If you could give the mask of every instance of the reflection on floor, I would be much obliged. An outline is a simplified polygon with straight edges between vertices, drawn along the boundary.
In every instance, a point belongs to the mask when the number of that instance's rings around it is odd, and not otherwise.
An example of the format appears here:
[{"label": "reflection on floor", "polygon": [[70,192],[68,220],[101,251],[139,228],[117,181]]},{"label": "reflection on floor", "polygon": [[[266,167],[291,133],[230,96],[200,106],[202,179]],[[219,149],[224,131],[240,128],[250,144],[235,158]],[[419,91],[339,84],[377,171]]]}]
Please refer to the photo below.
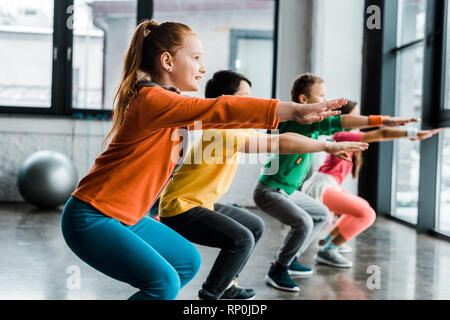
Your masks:
[{"label": "reflection on floor", "polygon": [[[239,284],[255,289],[258,299],[282,299],[291,300],[314,299],[450,299],[450,243],[425,235],[417,235],[413,229],[384,218],[379,218],[373,227],[349,243],[354,251],[347,256],[355,263],[352,269],[339,269],[315,264],[314,257],[317,250],[317,240],[312,244],[299,262],[313,267],[315,276],[305,279],[296,279],[301,289],[299,293],[292,293],[275,290],[265,284],[264,277],[275,254],[288,228],[256,209],[250,209],[264,219],[266,227],[264,234],[240,277]],[[48,211],[38,210],[26,204],[0,204],[0,299],[125,299],[134,293],[135,289],[126,284],[111,279],[91,268],[72,254],[63,241],[60,230],[60,211]],[[197,299],[197,293],[217,254],[218,249],[197,246],[202,256],[203,263],[197,276],[179,293],[178,300]],[[79,290],[73,280],[73,273],[80,270]],[[379,274],[379,281],[375,278]]]}]

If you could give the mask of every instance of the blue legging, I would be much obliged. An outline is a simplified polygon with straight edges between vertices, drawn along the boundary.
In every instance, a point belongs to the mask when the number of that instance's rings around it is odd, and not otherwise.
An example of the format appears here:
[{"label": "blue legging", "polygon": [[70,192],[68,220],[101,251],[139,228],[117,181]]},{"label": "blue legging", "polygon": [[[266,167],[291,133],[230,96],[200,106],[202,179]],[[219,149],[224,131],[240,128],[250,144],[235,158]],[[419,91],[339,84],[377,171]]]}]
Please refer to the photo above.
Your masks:
[{"label": "blue legging", "polygon": [[127,283],[141,290],[130,297],[130,299],[149,299],[170,300],[175,299],[180,289],[194,277],[200,268],[201,260],[199,252],[190,242],[168,227],[161,223],[148,217],[142,218],[137,224],[132,226],[126,225],[115,219],[105,215],[90,205],[71,196],[64,209],[61,222],[63,236],[70,249],[82,260],[99,271],[113,278]]}]

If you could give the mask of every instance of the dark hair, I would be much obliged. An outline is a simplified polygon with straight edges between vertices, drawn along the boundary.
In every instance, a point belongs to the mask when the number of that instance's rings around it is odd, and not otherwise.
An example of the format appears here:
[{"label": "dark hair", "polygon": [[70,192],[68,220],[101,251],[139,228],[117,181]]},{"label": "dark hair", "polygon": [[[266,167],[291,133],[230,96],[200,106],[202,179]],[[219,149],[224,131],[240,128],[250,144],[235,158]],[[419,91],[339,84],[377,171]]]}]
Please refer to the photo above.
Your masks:
[{"label": "dark hair", "polygon": [[222,70],[214,73],[213,77],[207,82],[205,90],[205,98],[216,98],[222,95],[234,95],[239,89],[241,81],[245,81],[251,86],[251,81],[241,74],[230,70]]},{"label": "dark hair", "polygon": [[[355,179],[358,175],[360,170],[363,163],[363,159],[361,150],[356,152],[353,152],[352,160],[353,164],[352,171],[352,177]],[[348,114],[353,111],[356,107],[357,106],[357,102],[350,100],[347,99],[347,104],[341,107],[340,110],[342,114]]]},{"label": "dark hair", "polygon": [[311,88],[315,83],[323,83],[324,81],[323,79],[310,73],[304,73],[296,78],[293,83],[291,87],[290,93],[291,95],[291,100],[294,102],[299,103],[299,99],[298,98],[300,94],[303,94],[309,97]]},{"label": "dark hair", "polygon": [[348,114],[354,110],[357,105],[357,102],[350,100],[347,99],[347,104],[343,106],[339,109],[341,112],[341,114]]}]

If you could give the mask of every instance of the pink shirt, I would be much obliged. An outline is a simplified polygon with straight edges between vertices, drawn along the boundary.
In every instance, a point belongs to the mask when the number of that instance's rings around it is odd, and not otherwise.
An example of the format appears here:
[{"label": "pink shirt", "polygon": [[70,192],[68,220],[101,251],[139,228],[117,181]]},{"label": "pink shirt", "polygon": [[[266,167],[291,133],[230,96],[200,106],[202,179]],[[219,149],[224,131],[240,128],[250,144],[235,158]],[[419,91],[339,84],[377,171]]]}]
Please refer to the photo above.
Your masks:
[{"label": "pink shirt", "polygon": [[[324,163],[319,169],[318,171],[323,173],[328,174],[335,178],[339,185],[341,185],[347,176],[352,170],[353,166],[353,162],[348,162],[338,158],[330,154],[329,153]],[[340,132],[333,135],[332,139],[337,142],[350,141],[360,142],[362,138],[365,133],[356,131],[343,131],[345,132]],[[349,153],[350,158],[352,158],[353,153]]]}]

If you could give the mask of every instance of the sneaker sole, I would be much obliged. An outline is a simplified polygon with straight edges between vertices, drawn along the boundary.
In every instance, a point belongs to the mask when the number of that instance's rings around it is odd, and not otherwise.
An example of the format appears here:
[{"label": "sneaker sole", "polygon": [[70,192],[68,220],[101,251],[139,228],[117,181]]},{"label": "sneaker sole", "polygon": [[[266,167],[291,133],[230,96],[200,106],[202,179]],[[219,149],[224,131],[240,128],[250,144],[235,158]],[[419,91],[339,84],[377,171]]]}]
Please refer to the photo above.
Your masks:
[{"label": "sneaker sole", "polygon": [[274,282],[267,274],[265,277],[266,283],[275,288],[280,290],[292,292],[299,292],[300,290],[300,288],[298,287],[291,288],[285,287],[280,286]]},{"label": "sneaker sole", "polygon": [[329,261],[322,258],[318,256],[316,257],[316,261],[322,264],[328,265],[340,268],[350,268],[354,265],[353,264],[347,265],[337,264],[330,262]]},{"label": "sneaker sole", "polygon": [[232,300],[251,300],[255,299],[256,295],[254,296],[253,296],[249,298],[243,299],[245,298],[229,298],[225,299],[221,298],[219,300],[229,301]]},{"label": "sneaker sole", "polygon": [[[344,254],[348,254],[353,252],[353,250],[351,248],[342,250],[340,247],[339,250],[338,248],[339,253]],[[324,246],[319,246],[319,251],[321,248],[322,250]]]},{"label": "sneaker sole", "polygon": [[293,277],[300,278],[304,278],[311,277],[313,275],[313,271],[307,272],[301,272],[288,270],[289,275],[291,275]]}]

